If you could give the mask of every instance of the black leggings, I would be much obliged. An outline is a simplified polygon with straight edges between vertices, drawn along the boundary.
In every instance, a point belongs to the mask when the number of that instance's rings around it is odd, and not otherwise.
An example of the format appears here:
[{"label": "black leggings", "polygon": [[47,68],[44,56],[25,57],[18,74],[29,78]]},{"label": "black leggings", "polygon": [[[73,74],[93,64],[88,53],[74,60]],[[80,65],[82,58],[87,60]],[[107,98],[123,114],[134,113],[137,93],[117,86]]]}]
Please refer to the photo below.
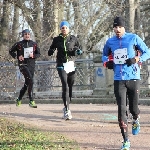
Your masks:
[{"label": "black leggings", "polygon": [[128,139],[128,128],[127,115],[127,97],[128,95],[129,104],[129,108],[131,115],[132,113],[133,119],[137,119],[140,112],[138,105],[139,100],[140,88],[140,80],[131,80],[121,81],[115,80],[114,83],[114,91],[117,102],[118,108],[118,120],[122,135],[124,140]]},{"label": "black leggings", "polygon": [[30,101],[31,100],[33,100],[33,94],[32,96],[33,92],[32,94],[33,84],[33,80],[34,72],[34,68],[30,68],[30,67],[23,65],[25,66],[20,66],[19,68],[21,73],[24,75],[25,81],[24,85],[20,91],[20,94],[18,98],[20,99],[18,100],[21,100],[28,88],[28,93]]},{"label": "black leggings", "polygon": [[64,69],[57,68],[59,69],[57,69],[60,79],[61,79],[62,87],[62,97],[65,108],[67,109],[67,102],[69,103],[70,100],[72,96],[72,88],[74,83],[75,75],[75,71],[71,72],[68,73],[68,75]]}]

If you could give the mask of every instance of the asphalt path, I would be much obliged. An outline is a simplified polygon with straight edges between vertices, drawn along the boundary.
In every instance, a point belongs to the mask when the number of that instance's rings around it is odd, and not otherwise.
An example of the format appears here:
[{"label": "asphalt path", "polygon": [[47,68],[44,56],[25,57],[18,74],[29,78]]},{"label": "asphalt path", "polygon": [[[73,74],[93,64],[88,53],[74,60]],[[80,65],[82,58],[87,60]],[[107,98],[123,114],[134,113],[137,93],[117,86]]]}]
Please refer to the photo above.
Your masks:
[{"label": "asphalt path", "polygon": [[[70,104],[70,108],[73,116],[72,120],[66,121],[62,118],[63,114],[62,110],[64,105],[60,104],[38,104],[38,108],[30,108],[27,104],[23,104],[19,107],[16,107],[15,104],[0,104],[0,117],[10,118],[30,126],[35,126],[38,128],[43,130],[59,132],[68,138],[74,140],[78,142],[81,150],[119,150],[122,144],[122,138],[118,124],[117,119],[117,104],[107,104],[103,105],[99,104]],[[131,123],[129,123],[129,136],[131,143],[131,150],[150,150],[150,106],[139,105],[141,111],[140,118],[141,130],[139,135],[134,136],[131,132]]]}]

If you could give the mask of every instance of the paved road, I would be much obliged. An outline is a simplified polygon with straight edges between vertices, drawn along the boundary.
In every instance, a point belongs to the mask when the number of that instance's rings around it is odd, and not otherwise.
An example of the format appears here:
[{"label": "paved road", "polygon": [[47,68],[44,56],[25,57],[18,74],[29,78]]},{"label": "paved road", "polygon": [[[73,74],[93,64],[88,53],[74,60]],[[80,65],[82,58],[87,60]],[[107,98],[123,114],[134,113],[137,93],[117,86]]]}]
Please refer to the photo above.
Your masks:
[{"label": "paved road", "polygon": [[[62,112],[63,104],[38,104],[38,108],[30,108],[27,104],[23,104],[22,106],[18,108],[13,104],[4,104],[0,106],[0,116],[11,118],[26,124],[36,126],[42,129],[45,129],[51,131],[57,131],[71,139],[76,140],[79,144],[82,150],[119,150],[121,145],[122,139],[118,125],[117,120],[117,106],[110,104],[106,105],[90,104],[71,104],[70,106],[71,112],[72,110],[73,119],[69,121],[62,120]],[[129,124],[129,135],[131,143],[131,150],[150,150],[150,106],[144,106],[140,105],[141,113],[141,117],[140,121],[141,125],[141,133],[137,136],[133,136],[131,133],[131,124]]]}]

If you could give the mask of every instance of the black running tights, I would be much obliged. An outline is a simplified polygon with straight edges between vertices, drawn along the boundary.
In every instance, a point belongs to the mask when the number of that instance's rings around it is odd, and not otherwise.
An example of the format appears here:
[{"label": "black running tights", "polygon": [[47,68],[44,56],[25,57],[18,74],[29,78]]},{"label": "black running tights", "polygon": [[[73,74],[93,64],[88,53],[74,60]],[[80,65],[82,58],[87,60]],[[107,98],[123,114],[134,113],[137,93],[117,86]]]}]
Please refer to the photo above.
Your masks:
[{"label": "black running tights", "polygon": [[129,104],[129,108],[131,115],[132,113],[133,119],[137,119],[140,112],[139,108],[138,107],[139,98],[140,90],[140,80],[124,80],[118,81],[120,80],[115,80],[114,83],[114,91],[117,102],[118,108],[118,120],[122,135],[124,140],[128,139],[128,125],[126,111],[127,113],[127,97],[128,95]]},{"label": "black running tights", "polygon": [[62,87],[62,97],[65,108],[67,109],[67,102],[69,103],[70,100],[72,96],[72,88],[74,83],[75,75],[75,71],[71,72],[68,73],[68,75],[64,69],[59,69],[59,68],[57,69],[60,79],[61,79]]},{"label": "black running tights", "polygon": [[24,85],[20,91],[19,98],[18,96],[19,100],[21,100],[27,90],[28,90],[28,95],[30,100],[33,100],[33,96],[32,93],[33,95],[32,89],[33,91],[33,80],[34,72],[34,68],[30,68],[27,66],[20,66],[19,68],[21,73],[24,75],[25,81]]}]

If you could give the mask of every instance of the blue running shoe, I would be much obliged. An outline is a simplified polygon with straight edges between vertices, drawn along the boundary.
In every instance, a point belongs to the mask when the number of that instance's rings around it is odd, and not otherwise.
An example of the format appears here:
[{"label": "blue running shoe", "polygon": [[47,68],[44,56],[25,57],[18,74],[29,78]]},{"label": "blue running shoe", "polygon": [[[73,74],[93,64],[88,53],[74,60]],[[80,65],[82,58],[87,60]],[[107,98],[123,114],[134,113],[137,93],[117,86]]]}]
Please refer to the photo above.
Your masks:
[{"label": "blue running shoe", "polygon": [[129,150],[130,148],[130,141],[128,140],[124,142],[123,143],[123,144],[121,148],[121,150]]},{"label": "blue running shoe", "polygon": [[140,131],[140,126],[139,119],[135,120],[134,120],[132,124],[132,133],[133,135],[137,135]]}]

